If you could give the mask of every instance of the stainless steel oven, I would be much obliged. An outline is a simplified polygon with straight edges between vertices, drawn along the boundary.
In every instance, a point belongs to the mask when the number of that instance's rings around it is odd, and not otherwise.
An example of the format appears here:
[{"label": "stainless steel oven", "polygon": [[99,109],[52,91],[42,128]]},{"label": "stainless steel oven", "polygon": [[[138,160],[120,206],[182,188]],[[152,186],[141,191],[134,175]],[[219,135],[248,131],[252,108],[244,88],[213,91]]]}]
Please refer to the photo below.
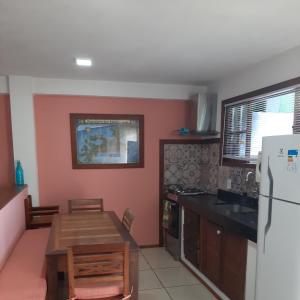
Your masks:
[{"label": "stainless steel oven", "polygon": [[180,251],[180,209],[179,204],[175,201],[166,197],[163,201],[163,205],[164,209],[163,214],[163,220],[162,224],[164,231],[164,242],[166,250],[176,259],[179,259]]},{"label": "stainless steel oven", "polygon": [[179,238],[179,204],[173,200],[168,199],[164,199],[164,217],[163,226],[167,233],[173,237],[177,239]]},{"label": "stainless steel oven", "polygon": [[165,195],[163,202],[163,216],[162,225],[164,233],[164,241],[165,247],[175,259],[180,259],[180,251],[181,243],[180,245],[181,237],[181,211],[179,203],[177,201],[178,197],[186,195],[194,196],[206,193],[198,188],[185,188],[185,189],[178,185],[172,185],[168,187],[168,191]]}]

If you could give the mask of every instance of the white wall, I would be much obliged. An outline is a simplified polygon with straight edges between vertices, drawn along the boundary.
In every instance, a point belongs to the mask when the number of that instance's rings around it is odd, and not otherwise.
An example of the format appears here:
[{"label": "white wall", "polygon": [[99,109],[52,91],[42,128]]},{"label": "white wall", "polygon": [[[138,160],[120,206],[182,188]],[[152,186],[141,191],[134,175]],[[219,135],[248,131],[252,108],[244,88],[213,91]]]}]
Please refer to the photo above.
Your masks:
[{"label": "white wall", "polygon": [[138,83],[124,82],[103,81],[87,80],[54,79],[45,78],[33,78],[33,89],[35,94],[48,94],[71,95],[100,96],[125,97],[139,97],[148,98],[171,99],[188,99],[192,94],[206,92],[206,86],[179,85],[165,84]]},{"label": "white wall", "polygon": [[29,193],[32,194],[33,202],[36,206],[39,202],[38,197],[39,196],[38,179],[37,158],[36,147],[35,124],[33,100],[32,87],[32,78],[23,76],[9,76],[9,89],[11,110],[12,130],[14,157],[15,160],[20,160],[23,166],[25,182],[29,187]]},{"label": "white wall", "polygon": [[7,94],[8,92],[8,78],[5,76],[0,76],[0,95],[1,93],[3,94]]},{"label": "white wall", "polygon": [[265,87],[300,76],[300,46],[274,57],[247,68],[241,71],[212,83],[209,88],[209,90],[218,93],[218,110],[217,127],[220,131],[221,111],[221,101],[239,95]]}]

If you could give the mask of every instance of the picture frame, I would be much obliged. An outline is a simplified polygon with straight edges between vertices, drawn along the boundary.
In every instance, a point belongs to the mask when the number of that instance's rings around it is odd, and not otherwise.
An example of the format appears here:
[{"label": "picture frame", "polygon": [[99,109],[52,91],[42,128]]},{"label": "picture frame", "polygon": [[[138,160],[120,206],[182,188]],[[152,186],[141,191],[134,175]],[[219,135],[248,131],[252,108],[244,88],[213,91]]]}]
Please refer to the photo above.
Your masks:
[{"label": "picture frame", "polygon": [[72,169],[104,169],[127,168],[144,168],[144,115],[112,114],[88,114],[70,113],[70,120],[71,139]]}]

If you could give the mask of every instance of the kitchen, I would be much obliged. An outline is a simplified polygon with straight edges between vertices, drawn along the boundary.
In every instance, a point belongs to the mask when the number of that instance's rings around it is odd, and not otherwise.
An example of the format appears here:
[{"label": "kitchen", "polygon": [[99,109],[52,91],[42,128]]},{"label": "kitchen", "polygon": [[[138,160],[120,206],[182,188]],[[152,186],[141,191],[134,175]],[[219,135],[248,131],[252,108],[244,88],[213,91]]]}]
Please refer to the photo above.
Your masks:
[{"label": "kitchen", "polygon": [[[271,275],[271,267],[275,273],[284,268],[275,261],[283,259],[281,250],[295,242],[286,237],[286,245],[276,252],[271,247],[278,247],[278,241],[283,240],[289,230],[287,225],[285,231],[274,233],[273,228],[280,225],[282,221],[272,207],[276,203],[292,203],[297,210],[297,201],[289,190],[296,186],[298,161],[299,136],[285,135],[297,132],[297,119],[292,112],[297,110],[298,96],[298,86],[285,81],[286,87],[278,89],[279,85],[272,87],[266,96],[260,91],[256,91],[249,95],[223,101],[224,125],[220,140],[213,137],[196,140],[195,135],[189,140],[161,140],[161,175],[161,213],[162,217],[161,243],[174,258],[178,259],[202,281],[214,295],[223,299],[241,300],[260,299],[282,299],[288,292],[266,288],[266,274]],[[209,135],[215,124],[215,116],[208,111],[199,109],[197,118],[199,135]],[[265,128],[263,143],[253,145],[257,139],[253,138],[256,126],[255,121]],[[249,117],[242,116],[245,111],[250,111],[252,126],[249,134]],[[250,147],[263,150],[257,156],[252,155]],[[233,140],[228,137],[234,133],[233,128],[238,132],[240,138]],[[270,246],[266,250],[267,236],[271,227]],[[291,289],[289,299],[296,299],[296,291]],[[198,99],[199,107],[205,107],[205,99]],[[286,216],[291,215],[295,222],[296,214],[293,218],[290,210],[286,206]],[[288,123],[279,128],[275,123],[279,121]],[[287,187],[281,187],[277,182],[286,182]],[[200,120],[205,120],[206,128],[200,125]],[[267,126],[266,120],[272,121],[272,126]],[[291,263],[284,269],[293,269]],[[257,114],[260,120],[256,120]]]},{"label": "kitchen", "polygon": [[[120,242],[124,265],[131,264],[114,290],[119,298],[149,300],[299,300],[299,218],[298,191],[300,115],[300,42],[299,1],[292,0],[260,1],[131,1],[32,1],[3,0],[0,5],[0,220],[0,299],[44,299],[64,300],[76,295],[74,288],[76,260],[67,258],[78,251],[77,245],[92,246]],[[97,203],[97,214],[93,217],[72,215],[71,200],[84,200],[85,204]],[[97,291],[101,297],[108,291],[102,285]],[[40,212],[49,219],[43,224]]]}]

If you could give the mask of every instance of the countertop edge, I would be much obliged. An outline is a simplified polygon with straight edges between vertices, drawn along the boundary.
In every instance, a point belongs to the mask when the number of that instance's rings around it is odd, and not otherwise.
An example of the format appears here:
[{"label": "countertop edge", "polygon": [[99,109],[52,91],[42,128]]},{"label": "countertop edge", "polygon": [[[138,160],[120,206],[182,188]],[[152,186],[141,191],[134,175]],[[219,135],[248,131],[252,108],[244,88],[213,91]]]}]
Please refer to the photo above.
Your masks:
[{"label": "countertop edge", "polygon": [[191,210],[200,215],[201,215],[211,221],[222,226],[229,231],[234,232],[243,236],[247,239],[255,243],[257,243],[257,233],[254,229],[225,216],[214,211],[210,211],[199,206],[196,210],[194,203],[191,203],[188,198],[183,196],[184,197],[179,197],[178,202],[178,203],[184,207],[186,207]]},{"label": "countertop edge", "polygon": [[20,186],[14,185],[12,186],[0,188],[0,210],[3,208],[12,200],[19,194],[29,187],[26,185]]}]

